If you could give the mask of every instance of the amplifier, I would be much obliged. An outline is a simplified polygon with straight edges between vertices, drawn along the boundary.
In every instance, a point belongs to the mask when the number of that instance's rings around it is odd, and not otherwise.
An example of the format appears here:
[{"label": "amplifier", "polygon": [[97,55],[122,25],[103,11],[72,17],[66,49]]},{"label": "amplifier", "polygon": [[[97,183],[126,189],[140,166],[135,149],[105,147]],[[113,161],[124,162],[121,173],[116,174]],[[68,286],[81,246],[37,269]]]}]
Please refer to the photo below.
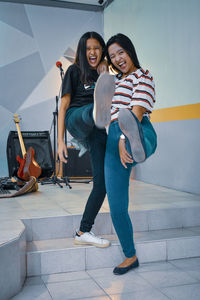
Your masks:
[{"label": "amplifier", "polygon": [[83,178],[87,179],[92,178],[92,170],[90,160],[90,156],[89,152],[87,152],[81,157],[78,156],[79,152],[79,150],[77,150],[73,147],[68,147],[68,160],[67,164],[63,164],[63,177],[67,177],[70,179],[80,178],[79,179]]},{"label": "amplifier", "polygon": [[[53,174],[54,166],[54,162],[52,149],[49,132],[47,131],[23,131],[21,132],[26,150],[31,146],[35,151],[35,159],[41,168],[42,172],[39,178],[45,177],[49,177]],[[19,165],[18,161],[16,159],[17,154],[22,158],[22,154],[20,145],[17,131],[10,131],[8,136],[7,143],[7,157],[8,165],[9,177],[16,176]]]}]

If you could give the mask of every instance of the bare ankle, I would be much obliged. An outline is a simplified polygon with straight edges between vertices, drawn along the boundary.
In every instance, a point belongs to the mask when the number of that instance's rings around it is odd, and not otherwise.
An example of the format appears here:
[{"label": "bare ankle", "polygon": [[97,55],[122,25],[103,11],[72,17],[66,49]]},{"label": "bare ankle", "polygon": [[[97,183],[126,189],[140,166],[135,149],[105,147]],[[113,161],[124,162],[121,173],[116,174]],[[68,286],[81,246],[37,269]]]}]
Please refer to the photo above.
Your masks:
[{"label": "bare ankle", "polygon": [[77,233],[80,235],[84,234],[84,232],[80,231]]},{"label": "bare ankle", "polygon": [[136,255],[133,256],[128,259],[132,260],[136,260],[137,256],[136,258]]}]

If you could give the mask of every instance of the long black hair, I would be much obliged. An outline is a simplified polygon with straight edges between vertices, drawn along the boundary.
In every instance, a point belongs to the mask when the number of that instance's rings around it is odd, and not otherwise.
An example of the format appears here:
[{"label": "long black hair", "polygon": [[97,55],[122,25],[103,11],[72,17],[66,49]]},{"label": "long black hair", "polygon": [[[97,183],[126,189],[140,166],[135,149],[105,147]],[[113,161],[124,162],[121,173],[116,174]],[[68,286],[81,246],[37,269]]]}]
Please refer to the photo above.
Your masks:
[{"label": "long black hair", "polygon": [[126,35],[119,33],[110,38],[108,41],[106,45],[106,55],[108,62],[108,63],[112,68],[114,70],[118,72],[120,72],[119,69],[114,66],[111,61],[110,57],[108,53],[108,49],[112,44],[116,43],[124,49],[127,53],[133,62],[135,67],[140,68],[141,68],[136,52],[135,48],[132,42]]},{"label": "long black hair", "polygon": [[91,32],[87,32],[84,34],[82,36],[79,41],[77,48],[75,59],[74,63],[77,64],[80,70],[81,74],[81,79],[83,83],[88,83],[93,80],[91,67],[88,62],[86,55],[86,43],[88,39],[93,38],[97,40],[100,44],[102,48],[102,56],[100,61],[102,61],[104,59],[105,55],[105,43],[103,39],[99,33],[92,31]]}]

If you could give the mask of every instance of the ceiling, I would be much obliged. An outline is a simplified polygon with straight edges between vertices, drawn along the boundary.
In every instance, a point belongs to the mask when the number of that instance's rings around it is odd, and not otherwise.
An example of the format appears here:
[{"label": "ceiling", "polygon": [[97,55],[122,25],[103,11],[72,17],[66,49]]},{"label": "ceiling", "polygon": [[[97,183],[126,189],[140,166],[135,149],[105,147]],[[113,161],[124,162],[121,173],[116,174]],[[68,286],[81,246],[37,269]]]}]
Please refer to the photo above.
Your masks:
[{"label": "ceiling", "polygon": [[[97,0],[83,0],[85,1],[77,0],[69,0],[71,1],[65,0],[51,0],[54,1],[58,1],[71,2],[84,4],[95,5],[103,5]],[[104,0],[103,2],[105,2]]]},{"label": "ceiling", "polygon": [[60,7],[74,9],[82,10],[97,11],[101,11],[105,9],[110,3],[114,1],[114,0],[69,0],[71,1],[65,0],[5,0],[0,2],[8,2],[19,3],[36,5],[49,6],[56,7]]}]

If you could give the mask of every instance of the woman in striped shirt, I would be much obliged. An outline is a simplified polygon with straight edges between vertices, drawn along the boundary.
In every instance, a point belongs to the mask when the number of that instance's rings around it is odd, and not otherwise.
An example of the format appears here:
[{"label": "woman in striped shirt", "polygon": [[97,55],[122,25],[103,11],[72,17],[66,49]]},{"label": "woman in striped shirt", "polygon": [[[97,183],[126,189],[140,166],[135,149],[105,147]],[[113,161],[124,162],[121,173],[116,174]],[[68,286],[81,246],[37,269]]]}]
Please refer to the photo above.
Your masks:
[{"label": "woman in striped shirt", "polygon": [[[155,87],[152,75],[147,71],[141,68],[137,56],[134,46],[128,37],[122,34],[117,34],[109,39],[107,43],[107,57],[109,66],[118,74],[115,77],[115,93],[112,99],[111,109],[111,120],[109,128],[106,150],[105,161],[105,173],[106,189],[113,223],[121,245],[126,258],[123,262],[114,269],[114,274],[123,274],[130,270],[139,266],[133,239],[133,230],[131,221],[128,213],[129,195],[129,180],[132,167],[139,163],[144,161],[155,152],[157,141],[156,134],[152,126],[148,117],[152,110],[155,102]],[[108,108],[105,113],[109,115],[110,111]],[[106,121],[109,117],[104,115],[103,117]],[[108,107],[107,102],[104,107]]]}]

